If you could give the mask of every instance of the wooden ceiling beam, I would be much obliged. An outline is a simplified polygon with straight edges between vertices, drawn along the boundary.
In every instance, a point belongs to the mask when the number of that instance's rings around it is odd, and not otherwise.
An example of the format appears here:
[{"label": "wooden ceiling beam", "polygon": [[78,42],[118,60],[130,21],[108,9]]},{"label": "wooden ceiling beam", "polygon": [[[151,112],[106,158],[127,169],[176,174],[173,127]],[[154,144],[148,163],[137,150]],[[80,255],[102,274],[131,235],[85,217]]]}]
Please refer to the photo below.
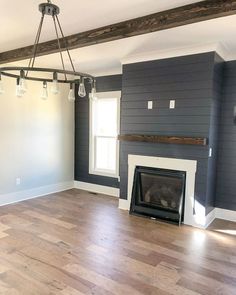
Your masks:
[{"label": "wooden ceiling beam", "polygon": [[[203,1],[153,14],[106,26],[96,29],[72,35],[67,37],[65,42],[61,41],[61,46],[64,51],[67,43],[68,49],[74,49],[97,44],[145,34],[195,23],[236,14],[236,0],[209,0],[207,1]],[[12,62],[30,58],[32,56],[33,46],[28,46],[22,48],[0,53],[0,64]],[[57,40],[51,40],[51,41],[39,43],[37,56],[41,56],[59,52]]]}]

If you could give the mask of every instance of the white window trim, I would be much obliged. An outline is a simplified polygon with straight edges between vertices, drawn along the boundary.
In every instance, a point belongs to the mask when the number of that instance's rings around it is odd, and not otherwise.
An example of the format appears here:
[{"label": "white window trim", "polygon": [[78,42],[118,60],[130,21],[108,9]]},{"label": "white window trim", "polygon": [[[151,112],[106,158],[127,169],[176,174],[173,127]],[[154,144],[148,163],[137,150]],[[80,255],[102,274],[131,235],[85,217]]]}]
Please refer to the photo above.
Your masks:
[{"label": "white window trim", "polygon": [[[94,170],[94,144],[92,128],[93,128],[92,119],[92,115],[91,117],[92,111],[92,102],[90,99],[89,106],[89,174],[108,177],[114,178],[118,178],[119,180],[119,161],[120,147],[119,142],[117,137],[117,149],[116,158],[117,164],[116,171],[115,173],[111,173],[105,170]],[[118,101],[117,113],[119,114],[117,116],[118,136],[120,132],[120,109],[121,91],[111,91],[109,92],[97,92],[96,96],[98,100],[99,99],[103,99],[116,98]]]}]

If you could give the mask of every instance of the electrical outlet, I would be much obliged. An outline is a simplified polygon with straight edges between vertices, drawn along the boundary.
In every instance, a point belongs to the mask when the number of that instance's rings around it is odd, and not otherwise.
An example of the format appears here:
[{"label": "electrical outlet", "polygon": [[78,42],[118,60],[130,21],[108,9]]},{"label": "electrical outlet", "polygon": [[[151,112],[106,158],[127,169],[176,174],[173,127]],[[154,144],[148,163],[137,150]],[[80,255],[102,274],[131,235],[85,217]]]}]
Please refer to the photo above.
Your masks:
[{"label": "electrical outlet", "polygon": [[169,108],[171,109],[175,109],[175,100],[170,100]]},{"label": "electrical outlet", "polygon": [[16,184],[17,186],[21,184],[21,178],[16,178]]},{"label": "electrical outlet", "polygon": [[153,101],[148,101],[148,109],[153,109]]}]

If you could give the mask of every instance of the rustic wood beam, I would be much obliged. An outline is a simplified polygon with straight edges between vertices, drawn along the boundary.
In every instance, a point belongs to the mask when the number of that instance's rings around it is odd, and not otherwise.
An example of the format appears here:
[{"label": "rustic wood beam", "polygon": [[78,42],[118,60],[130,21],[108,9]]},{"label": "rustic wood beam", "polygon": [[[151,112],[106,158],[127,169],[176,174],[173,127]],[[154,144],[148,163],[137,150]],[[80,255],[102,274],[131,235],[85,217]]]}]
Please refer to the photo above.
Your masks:
[{"label": "rustic wood beam", "polygon": [[[72,35],[67,37],[65,42],[61,41],[61,46],[64,51],[67,43],[68,49],[74,49],[101,43],[117,40],[125,38],[173,28],[185,25],[227,16],[236,14],[236,0],[209,0],[207,1],[203,1],[188,5],[157,13],[118,23],[106,26],[96,29]],[[0,64],[7,63],[29,58],[32,56],[33,46],[28,46],[22,48],[0,53]],[[44,42],[39,44],[37,57],[58,52],[58,44],[56,40],[50,40],[52,41]]]},{"label": "rustic wood beam", "polygon": [[136,134],[132,135],[120,135],[118,136],[118,140],[123,141],[140,142],[159,143],[175,144],[190,145],[196,145],[205,146],[209,143],[208,142],[207,138],[195,137],[174,136],[169,136],[149,135],[141,135]]}]

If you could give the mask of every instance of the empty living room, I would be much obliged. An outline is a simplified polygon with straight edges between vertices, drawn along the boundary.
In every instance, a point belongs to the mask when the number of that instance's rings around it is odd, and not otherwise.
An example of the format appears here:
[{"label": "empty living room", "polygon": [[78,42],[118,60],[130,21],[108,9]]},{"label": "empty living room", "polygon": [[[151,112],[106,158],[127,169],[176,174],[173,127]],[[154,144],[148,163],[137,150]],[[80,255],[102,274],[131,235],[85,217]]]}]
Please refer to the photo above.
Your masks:
[{"label": "empty living room", "polygon": [[0,0],[0,7],[0,267],[0,295],[236,295],[236,30],[236,0],[171,0],[99,0],[33,0]]}]

